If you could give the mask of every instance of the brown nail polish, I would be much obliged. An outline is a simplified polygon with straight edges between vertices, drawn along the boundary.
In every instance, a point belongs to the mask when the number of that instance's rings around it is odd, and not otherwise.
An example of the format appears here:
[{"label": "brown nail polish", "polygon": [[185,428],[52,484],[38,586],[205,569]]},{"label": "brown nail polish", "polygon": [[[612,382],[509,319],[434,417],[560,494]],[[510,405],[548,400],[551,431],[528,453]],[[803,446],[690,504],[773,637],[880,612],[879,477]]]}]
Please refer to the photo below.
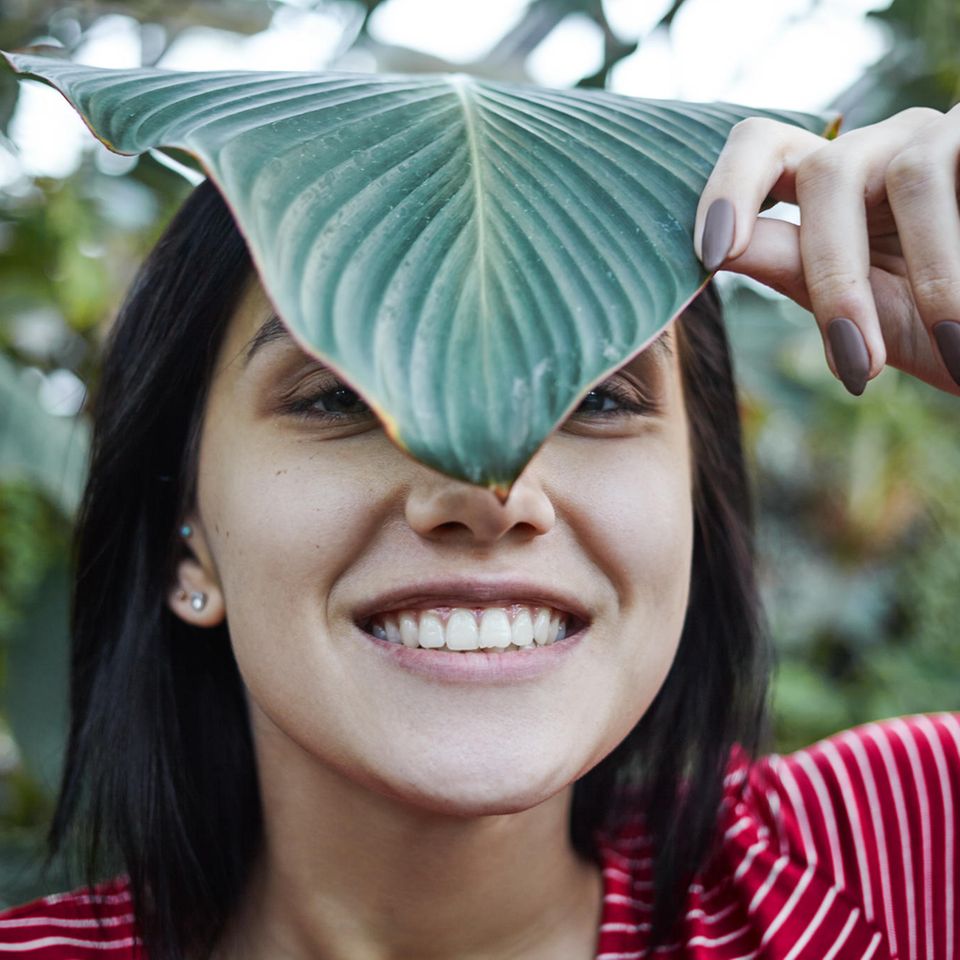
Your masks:
[{"label": "brown nail polish", "polygon": [[934,325],[932,329],[942,358],[953,380],[960,386],[960,322],[945,320]]},{"label": "brown nail polish", "polygon": [[727,198],[718,198],[712,202],[706,214],[702,241],[702,262],[709,272],[716,270],[726,259],[733,244],[735,222],[733,205]]},{"label": "brown nail polish", "polygon": [[840,317],[830,321],[827,330],[829,340],[838,374],[847,390],[855,396],[859,396],[864,392],[870,365],[869,355],[862,335],[857,327],[850,319]]}]

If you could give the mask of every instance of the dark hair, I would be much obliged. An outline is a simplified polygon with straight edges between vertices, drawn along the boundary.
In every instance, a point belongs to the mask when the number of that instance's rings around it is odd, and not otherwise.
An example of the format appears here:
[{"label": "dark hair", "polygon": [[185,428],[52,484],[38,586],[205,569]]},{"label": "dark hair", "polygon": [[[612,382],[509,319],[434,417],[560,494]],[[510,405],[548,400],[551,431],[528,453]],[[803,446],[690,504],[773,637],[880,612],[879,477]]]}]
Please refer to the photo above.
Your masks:
[{"label": "dark hair", "polygon": [[[141,936],[151,960],[175,960],[208,954],[236,908],[262,840],[261,809],[245,695],[225,626],[197,641],[196,631],[171,613],[165,599],[181,549],[176,526],[193,501],[198,439],[213,366],[227,323],[254,273],[247,249],[220,194],[206,181],[188,198],[141,269],[107,342],[96,403],[92,462],[76,531],[72,618],[71,723],[62,783],[49,838],[51,855],[76,857],[87,885],[121,870],[129,874]],[[620,817],[624,784],[641,784],[656,851],[654,933],[657,940],[675,931],[687,885],[713,843],[725,764],[734,741],[755,754],[763,730],[769,665],[754,579],[751,502],[743,454],[735,386],[719,299],[709,285],[676,324],[694,461],[695,535],[689,606],[675,663],[650,709],[617,749],[575,784],[570,828],[572,844],[582,856],[596,859],[596,831]]]}]

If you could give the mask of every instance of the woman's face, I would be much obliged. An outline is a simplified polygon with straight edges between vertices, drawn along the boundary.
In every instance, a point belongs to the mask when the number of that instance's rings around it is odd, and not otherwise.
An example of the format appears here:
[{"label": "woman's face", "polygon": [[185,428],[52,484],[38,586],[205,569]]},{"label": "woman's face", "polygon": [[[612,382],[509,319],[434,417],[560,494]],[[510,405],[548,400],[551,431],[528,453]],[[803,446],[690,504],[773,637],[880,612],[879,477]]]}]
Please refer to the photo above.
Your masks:
[{"label": "woman's face", "polygon": [[[197,613],[173,590],[170,605],[187,622],[211,626],[225,616],[248,697],[257,752],[283,748],[381,794],[424,808],[466,816],[524,810],[557,793],[602,759],[634,726],[661,687],[676,651],[687,605],[692,545],[691,463],[676,349],[648,348],[609,380],[617,399],[592,395],[535,455],[503,505],[490,491],[443,476],[400,453],[354,394],[333,394],[334,376],[275,329],[251,351],[251,344],[273,311],[255,284],[232,319],[216,365],[200,443],[197,510],[191,543],[197,559],[181,563],[179,587],[208,593],[208,607]],[[586,614],[587,627],[555,644],[502,652],[503,675],[450,675],[443,663],[491,656],[415,649],[370,635],[369,614],[403,609],[417,607],[418,642],[449,621],[452,607],[478,610],[492,632],[522,615],[522,607],[553,607]],[[658,411],[604,417],[601,411],[623,409],[622,398],[655,401]],[[484,584],[490,588],[480,600],[468,591]],[[661,344],[673,343],[672,325]]]}]

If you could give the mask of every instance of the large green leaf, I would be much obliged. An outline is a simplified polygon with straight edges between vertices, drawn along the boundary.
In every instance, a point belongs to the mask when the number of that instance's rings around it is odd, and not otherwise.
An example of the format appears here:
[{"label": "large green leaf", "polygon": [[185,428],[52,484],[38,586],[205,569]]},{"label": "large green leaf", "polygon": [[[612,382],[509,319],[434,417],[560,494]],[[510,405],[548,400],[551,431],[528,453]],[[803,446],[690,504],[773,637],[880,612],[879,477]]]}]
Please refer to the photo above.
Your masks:
[{"label": "large green leaf", "polygon": [[639,100],[600,91],[538,89],[455,75],[406,76],[97,69],[34,56],[8,55],[16,70],[54,85],[75,105],[97,137],[117,152],[133,154],[157,147],[180,148],[196,156],[226,197],[249,244],[267,293],[298,340],[358,390],[377,412],[390,436],[416,459],[450,475],[493,488],[501,497],[550,433],[591,388],[637,353],[696,295],[708,278],[693,252],[692,231],[698,198],[732,125],[749,115],[764,115],[822,132],[823,118],[725,105]]}]

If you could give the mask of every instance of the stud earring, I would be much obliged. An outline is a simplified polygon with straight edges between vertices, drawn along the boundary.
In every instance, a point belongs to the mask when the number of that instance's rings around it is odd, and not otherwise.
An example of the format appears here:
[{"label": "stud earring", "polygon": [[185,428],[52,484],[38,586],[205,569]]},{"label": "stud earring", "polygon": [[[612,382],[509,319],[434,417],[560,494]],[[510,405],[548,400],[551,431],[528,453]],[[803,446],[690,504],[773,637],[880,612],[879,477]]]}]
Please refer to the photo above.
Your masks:
[{"label": "stud earring", "polygon": [[199,592],[193,592],[190,596],[190,604],[193,610],[199,612],[203,610],[207,601],[207,597],[205,593]]},{"label": "stud earring", "polygon": [[192,534],[193,531],[191,526],[188,524],[183,524],[180,528],[180,535],[184,538],[189,538]]}]

